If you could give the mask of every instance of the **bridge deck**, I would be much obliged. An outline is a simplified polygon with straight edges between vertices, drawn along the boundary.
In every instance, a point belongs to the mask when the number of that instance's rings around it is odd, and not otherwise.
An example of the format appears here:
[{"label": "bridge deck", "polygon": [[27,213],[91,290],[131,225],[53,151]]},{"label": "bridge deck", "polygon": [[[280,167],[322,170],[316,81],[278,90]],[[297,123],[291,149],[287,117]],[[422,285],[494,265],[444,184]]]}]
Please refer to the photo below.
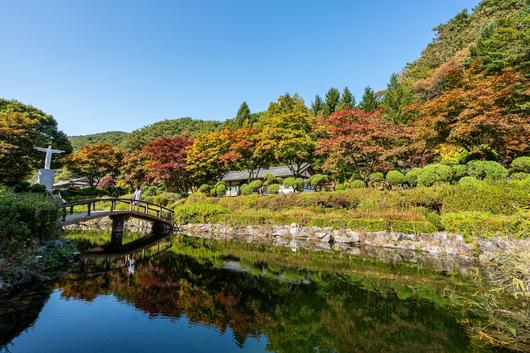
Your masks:
[{"label": "bridge deck", "polygon": [[60,221],[60,226],[65,226],[83,222],[93,219],[101,218],[120,215],[125,217],[128,216],[133,218],[137,218],[149,221],[155,222],[159,222],[170,225],[173,223],[168,220],[151,214],[147,214],[139,212],[126,210],[117,210],[113,211],[103,210],[90,211],[92,212],[88,216],[86,212],[76,213],[68,215]]}]

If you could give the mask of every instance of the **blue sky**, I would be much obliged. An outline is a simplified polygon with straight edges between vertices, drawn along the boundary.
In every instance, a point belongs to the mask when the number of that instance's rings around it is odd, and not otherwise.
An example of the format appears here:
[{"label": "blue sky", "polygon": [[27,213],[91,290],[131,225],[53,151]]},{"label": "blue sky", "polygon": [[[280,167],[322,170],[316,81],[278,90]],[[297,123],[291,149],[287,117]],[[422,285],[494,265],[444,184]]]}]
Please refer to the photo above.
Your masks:
[{"label": "blue sky", "polygon": [[464,8],[472,9],[479,0],[390,0],[368,1],[327,0],[315,1],[306,0],[144,1],[76,0],[54,1],[1,0],[0,29],[2,40],[0,55],[0,97],[17,100],[37,107],[55,116],[61,129],[68,134],[82,134],[112,130],[130,131],[162,119],[186,116],[205,119],[223,120],[234,115],[242,101],[247,101],[252,111],[264,110],[269,102],[285,92],[298,92],[309,104],[316,94],[324,95],[329,87],[349,87],[358,99],[367,84],[377,90],[385,88],[390,75],[401,70],[407,62],[414,60],[433,36],[432,27],[446,21]]}]

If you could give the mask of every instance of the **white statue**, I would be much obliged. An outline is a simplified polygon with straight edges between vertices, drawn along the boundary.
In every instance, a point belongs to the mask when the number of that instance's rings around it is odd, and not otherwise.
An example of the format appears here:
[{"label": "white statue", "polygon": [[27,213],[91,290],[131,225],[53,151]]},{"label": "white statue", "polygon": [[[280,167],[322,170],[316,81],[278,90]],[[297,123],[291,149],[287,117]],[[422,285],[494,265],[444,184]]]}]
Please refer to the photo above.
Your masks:
[{"label": "white statue", "polygon": [[50,144],[48,147],[49,148],[45,148],[35,147],[35,149],[42,152],[46,152],[45,163],[44,169],[51,169],[51,166],[52,154],[58,154],[66,152],[62,150],[54,150]]},{"label": "white statue", "polygon": [[51,168],[51,162],[53,154],[58,154],[66,152],[62,150],[55,150],[51,148],[51,145],[49,145],[48,148],[44,148],[36,147],[35,149],[42,152],[46,152],[45,162],[44,169],[40,169],[38,175],[38,183],[44,185],[49,192],[51,193],[53,189],[54,180],[54,176],[55,172]]}]

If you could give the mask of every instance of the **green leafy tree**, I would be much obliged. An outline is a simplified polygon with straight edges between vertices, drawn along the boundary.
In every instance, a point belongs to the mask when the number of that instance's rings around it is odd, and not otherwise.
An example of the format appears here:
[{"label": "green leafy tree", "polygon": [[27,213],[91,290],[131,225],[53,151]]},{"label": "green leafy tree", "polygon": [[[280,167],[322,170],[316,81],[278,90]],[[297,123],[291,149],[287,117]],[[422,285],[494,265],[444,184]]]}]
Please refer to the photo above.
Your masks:
[{"label": "green leafy tree", "polygon": [[334,88],[330,88],[326,94],[324,108],[324,113],[325,115],[329,115],[337,111],[337,108],[340,101],[340,93],[338,89]]},{"label": "green leafy tree", "polygon": [[251,112],[246,102],[243,102],[240,107],[238,111],[235,119],[233,123],[233,128],[236,130],[247,125],[251,125],[253,124]]},{"label": "green leafy tree", "polygon": [[323,113],[324,109],[324,103],[322,99],[319,95],[316,95],[314,100],[311,105],[311,111],[314,116],[317,116]]},{"label": "green leafy tree", "polygon": [[337,107],[337,111],[340,111],[346,109],[351,109],[355,107],[355,98],[351,92],[348,87],[345,87]]},{"label": "green leafy tree", "polygon": [[359,108],[367,112],[369,112],[373,111],[379,107],[379,101],[374,91],[370,87],[366,87],[363,94],[361,102],[359,104]]},{"label": "green leafy tree", "polygon": [[407,123],[410,116],[406,108],[413,102],[413,93],[409,88],[400,82],[397,74],[393,74],[388,85],[381,103],[381,107],[385,118],[391,121],[403,123]]}]

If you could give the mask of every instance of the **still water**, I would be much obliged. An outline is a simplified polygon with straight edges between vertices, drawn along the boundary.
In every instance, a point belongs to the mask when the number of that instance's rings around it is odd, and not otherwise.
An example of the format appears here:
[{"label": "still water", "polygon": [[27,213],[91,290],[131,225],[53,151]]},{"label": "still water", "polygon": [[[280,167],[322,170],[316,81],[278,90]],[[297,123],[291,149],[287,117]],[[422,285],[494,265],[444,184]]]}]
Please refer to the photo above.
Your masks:
[{"label": "still water", "polygon": [[477,347],[461,323],[461,313],[451,308],[443,295],[448,289],[467,290],[460,276],[435,273],[412,266],[399,266],[347,257],[257,247],[178,237],[161,239],[133,250],[96,252],[83,255],[80,261],[72,266],[71,274],[0,305],[0,352],[101,352],[275,352],[279,353],[342,352],[491,352],[485,348]]}]

